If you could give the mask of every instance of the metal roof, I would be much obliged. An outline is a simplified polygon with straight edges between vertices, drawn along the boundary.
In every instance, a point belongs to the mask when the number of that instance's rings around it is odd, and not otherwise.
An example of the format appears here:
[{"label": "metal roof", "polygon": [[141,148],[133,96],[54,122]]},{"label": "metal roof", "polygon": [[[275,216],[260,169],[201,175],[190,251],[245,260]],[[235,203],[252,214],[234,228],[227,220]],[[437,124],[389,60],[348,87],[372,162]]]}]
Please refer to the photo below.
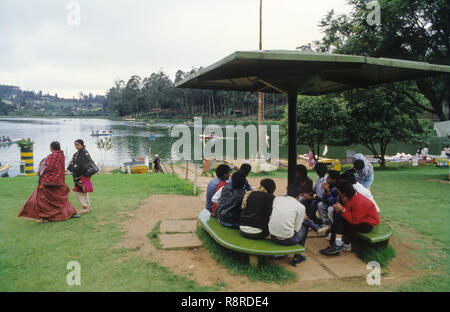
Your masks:
[{"label": "metal roof", "polygon": [[294,92],[307,95],[317,95],[390,82],[419,79],[440,74],[450,73],[450,66],[438,65],[433,64],[395,59],[311,52],[280,50],[264,50],[260,51],[237,51],[177,83],[175,87],[188,88],[245,91],[280,92]]}]

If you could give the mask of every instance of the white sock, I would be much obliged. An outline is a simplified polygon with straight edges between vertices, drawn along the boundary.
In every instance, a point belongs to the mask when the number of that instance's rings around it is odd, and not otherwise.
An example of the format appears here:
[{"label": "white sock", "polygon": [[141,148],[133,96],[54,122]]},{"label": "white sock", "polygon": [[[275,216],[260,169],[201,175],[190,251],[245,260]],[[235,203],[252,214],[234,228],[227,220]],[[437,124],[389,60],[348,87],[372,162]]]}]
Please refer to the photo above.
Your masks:
[{"label": "white sock", "polygon": [[336,246],[341,246],[343,242],[342,243],[342,238],[336,238],[335,241]]}]

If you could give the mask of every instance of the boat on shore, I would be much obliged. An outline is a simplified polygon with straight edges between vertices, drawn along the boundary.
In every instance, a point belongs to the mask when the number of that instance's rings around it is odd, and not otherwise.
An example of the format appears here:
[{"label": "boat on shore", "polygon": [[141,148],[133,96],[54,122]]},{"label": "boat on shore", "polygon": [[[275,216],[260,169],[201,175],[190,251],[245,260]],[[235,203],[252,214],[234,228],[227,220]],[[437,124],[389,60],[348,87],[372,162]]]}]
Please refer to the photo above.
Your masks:
[{"label": "boat on shore", "polygon": [[0,142],[0,146],[4,146],[13,144],[17,142],[18,141],[20,140],[18,139],[11,139],[13,140],[9,141]]},{"label": "boat on shore", "polygon": [[0,177],[4,177],[4,176],[8,175],[8,173],[9,169],[13,166],[12,165],[8,163],[9,164],[3,165],[5,166],[0,166]]}]

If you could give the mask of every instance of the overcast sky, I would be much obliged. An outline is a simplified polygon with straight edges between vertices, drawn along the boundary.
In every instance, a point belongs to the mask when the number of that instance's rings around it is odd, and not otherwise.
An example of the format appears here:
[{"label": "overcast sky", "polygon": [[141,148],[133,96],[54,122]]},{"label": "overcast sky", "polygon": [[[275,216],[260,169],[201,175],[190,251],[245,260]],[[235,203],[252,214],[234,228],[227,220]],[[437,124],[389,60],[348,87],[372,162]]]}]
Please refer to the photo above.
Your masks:
[{"label": "overcast sky", "polygon": [[[56,0],[1,0],[0,8],[0,84],[16,85],[25,90],[43,91],[63,97],[77,97],[80,92],[104,95],[117,78],[126,81],[134,74],[145,77],[162,69],[173,80],[175,72],[179,69],[187,71],[194,67],[207,66],[238,50],[258,50],[259,14],[259,0],[80,0],[76,1]],[[322,38],[317,24],[332,8],[338,13],[347,13],[349,9],[344,0],[263,0],[263,49],[284,49],[293,50],[298,46]],[[80,10],[80,25],[69,25],[76,22],[76,8],[67,9],[70,2],[78,2]]]}]

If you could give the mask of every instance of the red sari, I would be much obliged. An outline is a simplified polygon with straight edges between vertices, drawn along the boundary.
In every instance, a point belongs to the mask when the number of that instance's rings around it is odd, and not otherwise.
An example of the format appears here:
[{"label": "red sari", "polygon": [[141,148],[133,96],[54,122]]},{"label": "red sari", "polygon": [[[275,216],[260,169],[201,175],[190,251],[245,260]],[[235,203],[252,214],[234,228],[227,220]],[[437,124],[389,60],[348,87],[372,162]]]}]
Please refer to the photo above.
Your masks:
[{"label": "red sari", "polygon": [[34,191],[20,210],[18,217],[38,219],[42,219],[52,221],[61,221],[69,219],[72,215],[76,214],[76,208],[69,202],[70,189],[65,183],[65,160],[63,151],[55,151],[44,159],[39,166],[39,185]]}]

